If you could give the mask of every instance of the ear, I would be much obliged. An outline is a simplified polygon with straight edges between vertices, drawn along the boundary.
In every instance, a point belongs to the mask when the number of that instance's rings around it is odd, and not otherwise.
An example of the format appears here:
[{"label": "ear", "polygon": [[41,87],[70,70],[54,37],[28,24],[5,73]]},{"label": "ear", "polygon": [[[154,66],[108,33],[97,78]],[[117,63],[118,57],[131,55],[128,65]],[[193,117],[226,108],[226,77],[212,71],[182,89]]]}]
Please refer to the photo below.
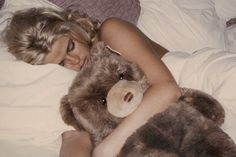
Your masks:
[{"label": "ear", "polygon": [[92,56],[99,56],[107,54],[105,53],[110,53],[108,52],[107,52],[106,48],[106,44],[103,42],[100,41],[98,42],[92,46],[91,51],[90,52]]},{"label": "ear", "polygon": [[210,119],[215,122],[219,126],[224,122],[225,114],[224,110],[221,104],[215,99],[211,96],[203,92],[196,90],[192,89],[182,88],[182,96],[178,99],[184,101],[191,105],[201,113],[207,118]]},{"label": "ear", "polygon": [[67,124],[72,126],[77,130],[84,130],[83,127],[82,128],[76,120],[73,113],[69,99],[69,97],[70,96],[66,95],[61,99],[60,111],[63,121]]},{"label": "ear", "polygon": [[96,43],[96,45],[95,43],[91,49],[90,53],[92,57],[103,57],[111,55],[112,54],[121,56],[120,55],[120,53],[116,51],[107,45],[103,42],[100,41]]}]

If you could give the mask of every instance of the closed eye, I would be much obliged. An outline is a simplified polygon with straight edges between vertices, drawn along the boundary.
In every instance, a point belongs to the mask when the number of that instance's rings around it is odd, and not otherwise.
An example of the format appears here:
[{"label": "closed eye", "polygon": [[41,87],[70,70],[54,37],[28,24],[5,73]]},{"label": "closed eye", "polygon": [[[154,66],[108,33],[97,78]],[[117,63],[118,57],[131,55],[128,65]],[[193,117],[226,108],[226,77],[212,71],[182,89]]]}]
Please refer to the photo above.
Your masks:
[{"label": "closed eye", "polygon": [[73,40],[74,39],[69,39],[68,42],[67,49],[67,53],[74,50],[75,46],[75,44]]},{"label": "closed eye", "polygon": [[[66,49],[67,54],[71,51],[73,51],[75,47],[75,43],[74,43],[73,39],[69,39],[68,42],[67,47],[67,51]],[[64,60],[62,60],[59,64],[59,65],[64,66]]]}]

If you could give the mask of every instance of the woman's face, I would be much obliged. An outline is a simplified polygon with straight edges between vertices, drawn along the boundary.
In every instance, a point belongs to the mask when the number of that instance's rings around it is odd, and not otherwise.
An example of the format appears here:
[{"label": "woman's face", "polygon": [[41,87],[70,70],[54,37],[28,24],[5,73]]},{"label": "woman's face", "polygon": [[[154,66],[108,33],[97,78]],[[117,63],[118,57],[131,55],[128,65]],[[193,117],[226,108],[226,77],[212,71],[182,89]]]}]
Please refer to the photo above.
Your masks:
[{"label": "woman's face", "polygon": [[44,63],[52,63],[59,64],[67,68],[78,71],[82,69],[84,65],[86,65],[89,60],[89,58],[90,52],[89,54],[90,49],[88,45],[83,42],[83,43],[68,37],[64,36],[57,39],[52,46],[51,52],[50,52],[45,56]]}]

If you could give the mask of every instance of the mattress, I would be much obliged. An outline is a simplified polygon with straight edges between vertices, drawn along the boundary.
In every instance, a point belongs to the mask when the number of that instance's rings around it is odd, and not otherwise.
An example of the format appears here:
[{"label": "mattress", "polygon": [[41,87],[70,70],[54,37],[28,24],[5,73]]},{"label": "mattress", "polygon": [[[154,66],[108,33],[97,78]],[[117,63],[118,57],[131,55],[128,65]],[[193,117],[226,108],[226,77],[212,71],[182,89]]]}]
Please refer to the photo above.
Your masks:
[{"label": "mattress", "polygon": [[[235,27],[226,28],[225,22],[234,16],[236,12],[232,6],[236,4],[234,0],[224,0],[225,9],[219,7],[221,2],[217,0],[140,0],[141,11],[137,26],[147,35],[153,40],[159,43],[165,47],[170,51],[163,59],[166,64],[173,74],[180,86],[196,88],[211,94],[223,104],[227,114],[225,123],[222,128],[236,141],[236,129],[234,125],[236,117],[236,96],[233,90],[236,84],[235,70],[236,54],[235,44],[236,38]],[[38,156],[51,157],[58,156],[61,142],[61,133],[72,128],[64,124],[60,118],[59,107],[61,97],[67,92],[76,72],[69,70],[57,65],[50,64],[33,66],[21,61],[16,61],[14,57],[8,53],[5,45],[1,43],[0,48],[0,150],[0,156],[16,157]],[[52,7],[56,9],[62,9],[45,0],[7,0],[0,12],[0,31],[3,30],[9,21],[12,13],[17,10],[32,7]]]}]

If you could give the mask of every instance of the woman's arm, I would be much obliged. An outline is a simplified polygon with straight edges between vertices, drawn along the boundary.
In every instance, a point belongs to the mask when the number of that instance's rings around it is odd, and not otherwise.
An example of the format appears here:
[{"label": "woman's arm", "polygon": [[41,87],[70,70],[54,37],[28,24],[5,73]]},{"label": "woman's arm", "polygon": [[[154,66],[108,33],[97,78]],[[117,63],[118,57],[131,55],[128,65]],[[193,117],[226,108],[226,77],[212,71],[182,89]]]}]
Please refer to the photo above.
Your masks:
[{"label": "woman's arm", "polygon": [[151,117],[155,114],[164,110],[173,102],[177,100],[180,95],[180,91],[173,77],[170,72],[161,60],[161,58],[167,50],[157,44],[154,43],[149,39],[136,27],[124,21],[117,19],[109,19],[102,24],[100,30],[100,39],[108,44],[112,48],[116,50],[121,53],[124,58],[137,64],[144,72],[148,79],[150,83],[150,87],[145,93],[142,101],[140,105],[136,111],[122,121],[122,123],[99,145],[95,148],[93,156],[100,157],[112,157],[117,155],[128,137],[137,129],[145,123]]},{"label": "woman's arm", "polygon": [[75,130],[69,130],[71,131],[67,131],[62,134],[62,143],[60,151],[60,153],[59,157],[89,157],[91,156],[92,148],[92,144],[90,140],[89,135],[87,132],[83,131],[79,132]]}]

